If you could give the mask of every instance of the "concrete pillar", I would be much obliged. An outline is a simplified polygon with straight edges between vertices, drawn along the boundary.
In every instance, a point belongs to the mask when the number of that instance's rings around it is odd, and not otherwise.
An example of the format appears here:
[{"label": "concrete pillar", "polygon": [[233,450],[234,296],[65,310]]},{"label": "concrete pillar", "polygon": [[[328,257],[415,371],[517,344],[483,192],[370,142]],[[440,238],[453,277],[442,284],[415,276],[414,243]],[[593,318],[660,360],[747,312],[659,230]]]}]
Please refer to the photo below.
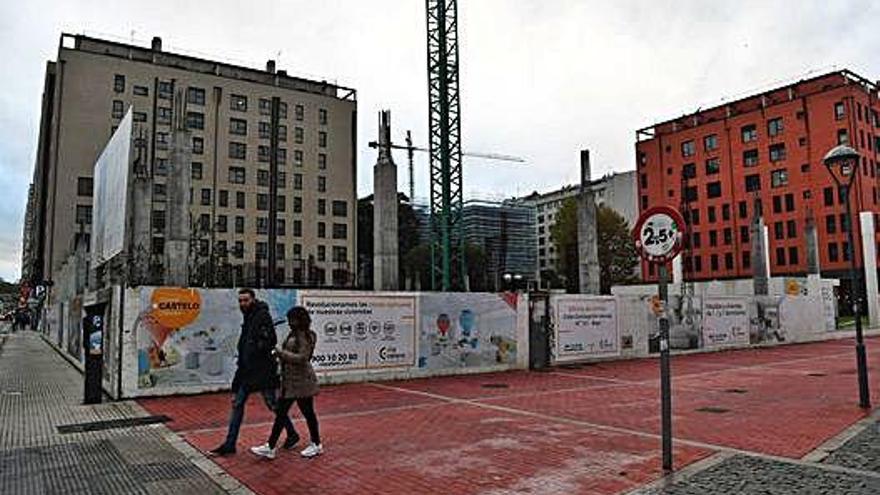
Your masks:
[{"label": "concrete pillar", "polygon": [[398,290],[399,255],[398,250],[398,221],[397,168],[393,161],[390,148],[391,142],[390,109],[379,113],[379,134],[378,157],[374,170],[374,201],[373,205],[374,237],[374,254],[373,259],[374,291],[393,291]]},{"label": "concrete pillar", "polygon": [[165,236],[165,284],[184,287],[188,285],[190,264],[189,255],[192,232],[189,197],[192,185],[191,172],[192,151],[191,146],[192,140],[191,133],[185,125],[184,91],[177,90],[175,97],[168,172],[166,183]]},{"label": "concrete pillar", "polygon": [[132,284],[137,285],[149,283],[148,277],[150,265],[151,245],[151,210],[152,178],[148,161],[147,144],[148,134],[141,129],[138,129],[134,140],[132,164],[131,187],[131,221],[131,234],[129,250],[129,256],[132,262],[130,275]]},{"label": "concrete pillar", "polygon": [[681,253],[672,260],[672,283],[680,285],[684,283],[683,270],[683,259]]},{"label": "concrete pillar", "polygon": [[582,150],[580,154],[581,162],[581,178],[580,193],[577,200],[578,204],[577,212],[578,222],[578,249],[580,294],[600,294],[600,274],[598,256],[596,207],[590,182],[590,167],[589,150]]},{"label": "concrete pillar", "polygon": [[754,295],[768,295],[768,282],[769,268],[766,262],[766,256],[767,248],[764,222],[761,216],[752,221],[750,232],[752,245],[751,262],[753,278]]},{"label": "concrete pillar", "polygon": [[878,301],[878,287],[876,253],[876,247],[875,242],[876,236],[873,212],[861,212],[859,215],[860,219],[864,274],[865,278],[866,296],[865,304],[869,318],[869,323],[872,328],[878,326],[880,314],[880,301]]},{"label": "concrete pillar", "polygon": [[807,273],[816,275],[820,274],[820,259],[818,249],[818,242],[817,231],[814,218],[810,212],[805,223],[805,235],[807,267]]},{"label": "concrete pillar", "polygon": [[763,239],[765,248],[764,251],[764,262],[766,273],[768,278],[772,278],[771,266],[770,259],[770,249],[771,249],[769,241],[769,228],[766,224],[763,227]]}]

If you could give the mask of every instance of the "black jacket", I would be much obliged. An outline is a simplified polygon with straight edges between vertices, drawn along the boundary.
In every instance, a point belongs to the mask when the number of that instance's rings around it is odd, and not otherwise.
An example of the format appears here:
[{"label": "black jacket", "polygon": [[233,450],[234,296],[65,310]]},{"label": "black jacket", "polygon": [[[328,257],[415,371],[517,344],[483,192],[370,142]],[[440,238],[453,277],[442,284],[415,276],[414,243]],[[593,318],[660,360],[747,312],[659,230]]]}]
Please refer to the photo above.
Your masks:
[{"label": "black jacket", "polygon": [[277,339],[272,319],[267,304],[257,300],[251,310],[244,314],[241,333],[238,343],[237,369],[232,384],[233,391],[238,390],[242,385],[251,390],[263,390],[277,388],[279,384],[276,359],[271,354],[277,343]]}]

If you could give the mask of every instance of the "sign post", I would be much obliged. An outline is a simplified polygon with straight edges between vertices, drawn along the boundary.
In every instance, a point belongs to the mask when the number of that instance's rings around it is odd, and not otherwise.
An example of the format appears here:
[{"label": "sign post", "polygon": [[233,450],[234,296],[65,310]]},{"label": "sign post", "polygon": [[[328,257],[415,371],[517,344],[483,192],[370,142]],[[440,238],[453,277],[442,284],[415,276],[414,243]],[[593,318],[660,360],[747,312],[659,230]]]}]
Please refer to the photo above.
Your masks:
[{"label": "sign post", "polygon": [[658,275],[659,311],[657,311],[659,320],[659,338],[660,360],[662,455],[662,467],[665,472],[671,472],[673,468],[672,441],[670,357],[669,352],[669,322],[666,309],[668,299],[667,282],[667,265],[681,250],[684,221],[680,213],[673,208],[665,206],[657,206],[644,211],[640,216],[633,231],[634,239],[642,257],[648,262],[658,267]]}]

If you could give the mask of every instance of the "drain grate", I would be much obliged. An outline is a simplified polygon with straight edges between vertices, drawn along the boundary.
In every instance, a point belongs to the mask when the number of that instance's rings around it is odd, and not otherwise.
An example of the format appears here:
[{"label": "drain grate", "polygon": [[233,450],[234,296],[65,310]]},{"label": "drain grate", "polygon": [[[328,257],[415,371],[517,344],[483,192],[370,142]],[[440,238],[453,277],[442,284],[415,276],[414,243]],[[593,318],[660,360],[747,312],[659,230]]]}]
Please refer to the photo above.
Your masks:
[{"label": "drain grate", "polygon": [[823,377],[828,376],[824,373],[818,372],[810,372],[812,373],[807,373],[807,376],[814,377]]},{"label": "drain grate", "polygon": [[708,407],[703,407],[696,409],[697,412],[701,412],[717,414],[721,414],[729,412],[731,410],[724,408],[712,406],[706,406]]},{"label": "drain grate", "polygon": [[725,393],[738,394],[746,394],[748,390],[737,388],[732,388],[724,390]]},{"label": "drain grate", "polygon": [[505,389],[509,388],[509,385],[504,383],[485,383],[481,385],[482,388],[497,389]]},{"label": "drain grate", "polygon": [[124,428],[169,422],[172,419],[167,416],[161,414],[156,416],[149,416],[102,421],[65,425],[61,425],[57,427],[58,433],[63,434],[89,432]]}]

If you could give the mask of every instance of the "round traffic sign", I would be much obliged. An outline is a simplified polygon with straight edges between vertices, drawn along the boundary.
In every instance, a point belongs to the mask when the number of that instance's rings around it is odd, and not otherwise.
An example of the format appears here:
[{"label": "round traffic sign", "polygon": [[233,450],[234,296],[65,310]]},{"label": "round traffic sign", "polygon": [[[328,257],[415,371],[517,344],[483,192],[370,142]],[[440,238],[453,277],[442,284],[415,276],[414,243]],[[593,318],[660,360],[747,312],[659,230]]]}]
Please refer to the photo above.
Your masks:
[{"label": "round traffic sign", "polygon": [[681,215],[676,209],[666,206],[655,206],[645,211],[641,214],[633,231],[635,243],[643,258],[652,263],[664,263],[675,257],[680,251],[682,247],[682,233],[684,226],[684,221]]}]

